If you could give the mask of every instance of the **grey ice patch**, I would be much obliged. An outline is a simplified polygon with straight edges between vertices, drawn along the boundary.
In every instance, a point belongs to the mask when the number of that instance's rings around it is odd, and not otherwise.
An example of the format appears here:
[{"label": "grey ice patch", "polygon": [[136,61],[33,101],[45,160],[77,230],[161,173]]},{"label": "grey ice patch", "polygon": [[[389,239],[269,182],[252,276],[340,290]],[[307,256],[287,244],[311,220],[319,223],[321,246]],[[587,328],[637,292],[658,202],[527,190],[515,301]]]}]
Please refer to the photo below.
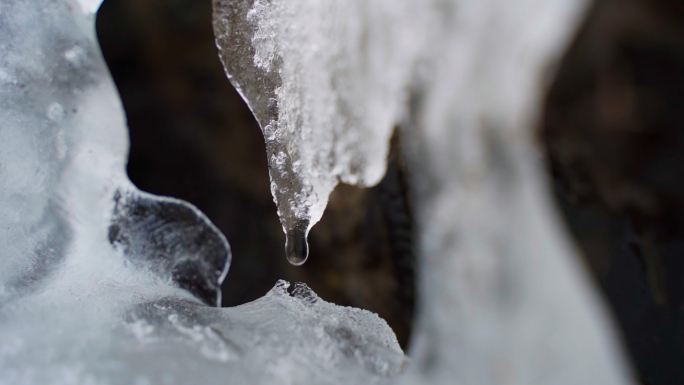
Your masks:
[{"label": "grey ice patch", "polygon": [[117,191],[114,198],[115,206],[109,230],[109,240],[115,249],[120,249],[135,266],[150,270],[165,280],[170,280],[182,288],[186,289],[210,305],[221,306],[221,285],[229,268],[231,257],[230,246],[221,232],[199,211],[185,202],[176,199],[155,197],[135,192],[125,192]]}]

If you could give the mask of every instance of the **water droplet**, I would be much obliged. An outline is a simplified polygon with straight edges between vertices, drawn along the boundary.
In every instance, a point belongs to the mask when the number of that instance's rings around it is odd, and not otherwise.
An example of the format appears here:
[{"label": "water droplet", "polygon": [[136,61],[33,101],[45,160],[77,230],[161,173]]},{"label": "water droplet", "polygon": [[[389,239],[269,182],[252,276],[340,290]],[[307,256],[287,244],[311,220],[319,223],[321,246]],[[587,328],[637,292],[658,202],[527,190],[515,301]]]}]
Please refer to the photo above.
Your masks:
[{"label": "water droplet", "polygon": [[306,262],[309,253],[307,239],[308,221],[306,220],[299,221],[292,227],[286,231],[286,257],[291,264],[295,266],[299,266]]},{"label": "water droplet", "polygon": [[66,114],[64,109],[62,105],[56,102],[54,102],[48,106],[47,113],[47,117],[51,120],[55,122],[59,122],[59,121],[63,120]]}]

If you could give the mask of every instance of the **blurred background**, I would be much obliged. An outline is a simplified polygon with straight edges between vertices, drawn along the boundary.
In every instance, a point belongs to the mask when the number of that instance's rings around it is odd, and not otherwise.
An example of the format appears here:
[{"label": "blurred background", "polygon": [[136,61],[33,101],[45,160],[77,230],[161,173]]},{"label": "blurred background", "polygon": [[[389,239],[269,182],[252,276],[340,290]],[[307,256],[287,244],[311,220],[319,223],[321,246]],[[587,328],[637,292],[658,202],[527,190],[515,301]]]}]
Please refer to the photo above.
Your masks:
[{"label": "blurred background", "polygon": [[[335,190],[321,222],[310,232],[310,260],[302,267],[291,267],[284,257],[284,235],[271,197],[263,136],[249,109],[228,82],[219,60],[213,38],[210,0],[106,0],[98,14],[97,33],[127,113],[131,142],[128,170],[131,180],[144,191],[188,200],[205,213],[227,236],[233,251],[233,262],[223,288],[223,306],[235,306],[263,296],[280,279],[305,282],[324,300],[375,311],[391,325],[403,347],[408,345],[415,306],[414,228],[408,170],[400,154],[401,138],[394,135],[387,176],[377,188],[365,189],[342,185]],[[647,385],[684,383],[684,165],[684,3],[680,0],[595,0],[568,51],[549,89],[538,131],[557,203],[589,271],[612,311],[640,381]]]}]

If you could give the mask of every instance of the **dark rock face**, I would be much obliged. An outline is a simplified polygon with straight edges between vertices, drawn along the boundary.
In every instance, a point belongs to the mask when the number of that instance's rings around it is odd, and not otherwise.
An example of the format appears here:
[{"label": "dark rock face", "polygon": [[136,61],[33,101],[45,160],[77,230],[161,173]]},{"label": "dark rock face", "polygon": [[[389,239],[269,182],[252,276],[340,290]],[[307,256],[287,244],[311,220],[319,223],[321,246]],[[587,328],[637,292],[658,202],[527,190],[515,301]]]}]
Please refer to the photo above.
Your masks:
[{"label": "dark rock face", "polygon": [[598,0],[589,14],[586,22],[564,60],[547,99],[542,131],[557,197],[565,217],[583,252],[587,263],[603,291],[621,328],[625,343],[643,384],[667,384],[684,383],[684,273],[684,119],[684,3],[678,1],[614,0]]}]

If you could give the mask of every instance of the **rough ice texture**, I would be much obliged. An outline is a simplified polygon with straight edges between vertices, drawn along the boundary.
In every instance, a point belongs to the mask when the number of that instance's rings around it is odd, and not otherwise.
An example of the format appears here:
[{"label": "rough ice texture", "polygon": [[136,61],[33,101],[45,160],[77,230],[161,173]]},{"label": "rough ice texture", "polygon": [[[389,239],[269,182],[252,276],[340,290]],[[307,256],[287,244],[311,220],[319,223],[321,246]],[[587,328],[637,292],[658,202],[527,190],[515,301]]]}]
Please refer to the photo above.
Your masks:
[{"label": "rough ice texture", "polygon": [[0,331],[0,382],[10,384],[252,384],[383,384],[402,370],[405,359],[396,339],[386,323],[375,315],[363,310],[340,307],[318,299],[308,288],[302,286],[288,294],[286,282],[280,280],[272,290],[259,300],[233,308],[212,308],[170,290],[163,294],[144,285],[115,286],[109,282],[96,293],[66,301],[63,293],[47,293],[4,308],[10,318],[3,321]]},{"label": "rough ice texture", "polygon": [[330,191],[338,180],[366,186],[378,180],[383,171],[389,133],[396,124],[402,125],[413,169],[420,242],[420,306],[409,371],[397,381],[403,384],[630,384],[629,374],[606,313],[586,278],[553,208],[532,133],[547,78],[580,19],[586,3],[580,0],[353,0],[349,1],[245,0],[214,0],[217,43],[227,74],[249,104],[262,127],[267,142],[274,196],[285,228],[300,218],[310,219],[309,227],[319,219]]},{"label": "rough ice texture", "polygon": [[96,42],[93,13],[99,2],[68,0],[0,0],[0,211],[0,384],[187,384],[194,383],[279,384],[301,383],[334,384],[348,380],[355,384],[384,383],[402,369],[405,358],[393,334],[385,322],[369,312],[327,304],[302,285],[289,294],[283,281],[259,301],[229,310],[211,307],[220,301],[218,289],[230,264],[230,249],[223,235],[196,208],[176,199],[155,197],[137,190],[124,175],[128,141],[122,107]]},{"label": "rough ice texture", "polygon": [[429,11],[422,1],[366,1],[214,0],[214,25],[221,59],[232,82],[248,103],[261,126],[265,138],[273,194],[284,229],[288,233],[294,228],[306,232],[321,218],[331,192],[338,182],[367,186],[378,183],[385,172],[389,139],[396,124],[402,119],[410,82],[424,43],[424,23],[421,17]]}]

